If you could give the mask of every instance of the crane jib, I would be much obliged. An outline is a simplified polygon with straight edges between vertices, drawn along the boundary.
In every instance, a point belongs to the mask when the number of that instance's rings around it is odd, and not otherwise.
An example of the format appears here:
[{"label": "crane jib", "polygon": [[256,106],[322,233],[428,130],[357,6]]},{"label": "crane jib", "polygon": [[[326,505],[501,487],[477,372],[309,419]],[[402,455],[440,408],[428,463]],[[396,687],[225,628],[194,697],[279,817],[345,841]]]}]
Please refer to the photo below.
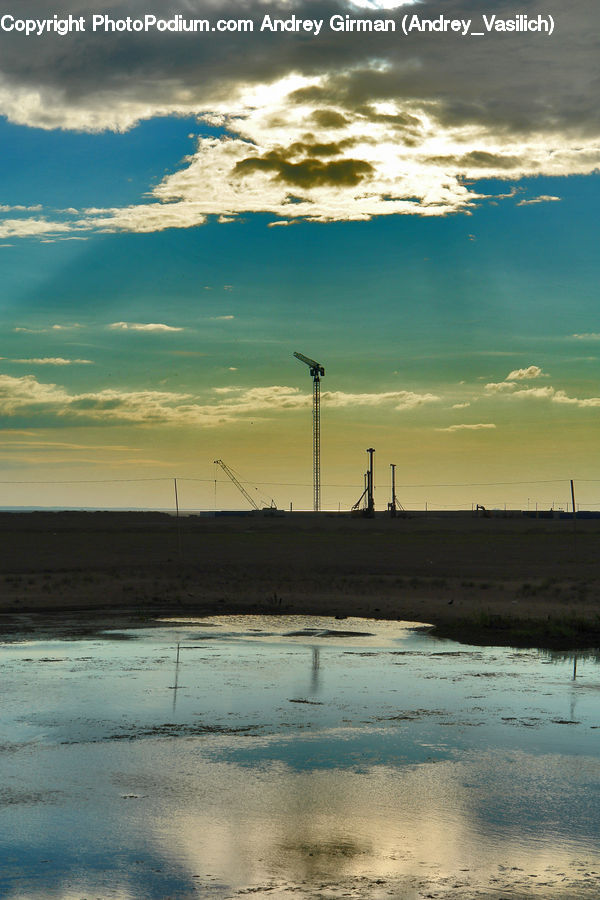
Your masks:
[{"label": "crane jib", "polygon": [[325,376],[324,367],[316,361],[298,352],[294,352],[294,356],[301,361],[308,365],[310,370],[310,374],[315,378],[319,378],[319,376]]}]

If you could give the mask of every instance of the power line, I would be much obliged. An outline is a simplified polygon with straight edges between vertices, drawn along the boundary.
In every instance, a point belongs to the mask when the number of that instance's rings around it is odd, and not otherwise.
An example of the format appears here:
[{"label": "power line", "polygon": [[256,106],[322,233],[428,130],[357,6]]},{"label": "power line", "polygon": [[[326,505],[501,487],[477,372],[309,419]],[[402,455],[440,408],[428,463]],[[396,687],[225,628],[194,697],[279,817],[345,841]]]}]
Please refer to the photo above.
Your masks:
[{"label": "power line", "polygon": [[[562,484],[569,479],[565,477],[556,479],[508,481],[480,482],[413,483],[405,483],[396,486],[404,489],[421,488],[435,488],[511,486],[545,484]],[[156,477],[130,478],[96,479],[42,480],[0,480],[0,484],[7,485],[30,484],[44,485],[79,484],[135,483],[152,482],[173,482],[173,476],[160,476]],[[238,479],[244,484],[279,487],[311,487],[310,483],[288,482],[252,482]],[[202,478],[195,476],[176,476],[179,481],[186,481],[202,483],[217,483],[226,485],[230,482],[223,479],[209,478]],[[327,488],[356,488],[356,482],[350,483],[324,483]],[[574,479],[583,483],[599,483],[600,479],[585,478]],[[375,487],[387,489],[388,485],[379,484]]]},{"label": "power line", "polygon": [[[173,481],[173,477],[159,477],[153,478],[149,477],[147,478],[106,479],[87,480],[19,480],[15,481],[1,480],[0,484],[10,485],[23,484],[54,485],[69,484],[97,484],[142,482]],[[204,480],[212,482],[212,479],[204,479]]]},{"label": "power line", "polygon": [[[408,483],[395,486],[406,489],[413,488],[458,487],[467,487],[525,485],[542,484],[561,484],[570,479],[566,478],[561,478],[542,480],[507,481],[489,482],[449,483]],[[310,487],[309,483],[271,482],[252,482],[255,484],[281,486]],[[357,482],[348,484],[334,483],[324,483],[327,488],[356,488]],[[579,481],[600,481],[600,479],[575,479]],[[377,484],[375,487],[388,489],[387,482],[385,485]],[[183,480],[196,480],[187,478]]]}]

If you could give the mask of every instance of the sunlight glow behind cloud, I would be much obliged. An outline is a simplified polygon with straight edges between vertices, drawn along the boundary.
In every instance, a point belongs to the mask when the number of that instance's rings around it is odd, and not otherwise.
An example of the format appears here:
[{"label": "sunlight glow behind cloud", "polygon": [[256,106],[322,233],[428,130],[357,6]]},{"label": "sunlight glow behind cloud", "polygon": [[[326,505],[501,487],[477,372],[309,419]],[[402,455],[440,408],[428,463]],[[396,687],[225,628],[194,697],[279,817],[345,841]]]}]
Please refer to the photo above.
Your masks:
[{"label": "sunlight glow behind cloud", "polygon": [[[156,43],[126,35],[106,35],[94,44],[93,64],[82,51],[87,37],[79,35],[78,53],[63,63],[72,38],[44,40],[42,61],[48,77],[38,78],[26,67],[18,39],[4,40],[0,71],[0,113],[19,124],[48,129],[124,131],[151,117],[194,115],[219,133],[199,136],[195,150],[150,190],[149,198],[123,206],[89,206],[83,213],[47,211],[26,204],[3,207],[12,216],[0,221],[0,238],[60,239],[95,232],[150,232],[203,225],[210,216],[223,223],[249,213],[267,213],[280,225],[298,221],[359,221],[386,215],[444,216],[470,212],[487,198],[473,186],[480,179],[516,182],[524,177],[590,174],[600,167],[598,110],[581,88],[587,81],[587,63],[598,52],[597,37],[583,39],[576,8],[566,18],[556,0],[543,6],[535,0],[527,14],[555,12],[561,24],[560,40],[547,41],[527,33],[504,41],[492,35],[480,43],[453,35],[351,34],[323,33],[317,38],[266,36],[256,28],[252,33],[191,41],[172,36]],[[299,0],[296,17],[346,13],[376,16],[378,11],[399,24],[406,4],[389,0],[360,0],[352,6],[333,0],[327,9]],[[451,0],[443,14],[475,20],[482,15],[477,0]],[[142,0],[114,1],[112,14],[140,12]],[[265,10],[260,0],[249,0],[244,14],[260,23]],[[519,207],[559,201],[554,194],[516,199]],[[416,4],[419,16],[439,15],[439,9],[429,0]],[[194,11],[214,14],[211,3],[199,2]],[[91,11],[91,0],[81,0],[77,11]],[[290,15],[289,4],[281,3],[280,14]],[[235,9],[225,3],[223,15]],[[155,73],[151,84],[144,73]]]}]

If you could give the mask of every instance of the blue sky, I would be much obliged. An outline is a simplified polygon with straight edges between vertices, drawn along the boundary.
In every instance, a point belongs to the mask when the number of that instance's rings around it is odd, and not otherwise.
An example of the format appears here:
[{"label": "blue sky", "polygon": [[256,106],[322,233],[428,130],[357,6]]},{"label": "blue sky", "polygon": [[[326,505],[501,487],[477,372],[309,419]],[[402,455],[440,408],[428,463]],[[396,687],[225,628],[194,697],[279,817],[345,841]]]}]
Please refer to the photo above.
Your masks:
[{"label": "blue sky", "polygon": [[[599,159],[593,97],[580,86],[597,62],[585,30],[592,8],[581,2],[579,31],[570,17],[554,44],[519,35],[461,55],[456,44],[440,63],[438,43],[416,39],[409,47],[423,75],[406,77],[404,56],[391,43],[379,44],[376,66],[367,47],[330,37],[327,52],[306,40],[295,43],[293,66],[275,40],[271,67],[257,66],[250,35],[237,56],[215,55],[200,42],[174,55],[174,38],[122,41],[116,58],[110,36],[85,36],[96,81],[75,55],[66,66],[64,47],[79,48],[77,35],[23,46],[42,56],[36,73],[23,75],[15,36],[0,35],[10,96],[0,93],[0,207],[3,351],[0,361],[0,481],[81,481],[42,491],[49,505],[161,505],[169,478],[188,479],[190,507],[214,505],[214,457],[222,457],[253,482],[276,482],[280,504],[311,505],[310,379],[292,354],[296,349],[323,362],[323,493],[325,505],[347,507],[361,490],[366,446],[376,446],[380,463],[380,504],[386,503],[388,462],[398,463],[407,504],[468,505],[526,504],[540,481],[563,485],[577,476],[586,505],[600,503],[594,449],[598,436],[600,327],[597,312]],[[7,504],[40,503],[38,486],[7,485]],[[153,500],[140,501],[134,481],[124,490],[123,478],[157,478]],[[510,92],[515,66],[522,78],[521,96]],[[472,81],[486,71],[490,80],[475,93]],[[223,485],[222,505],[240,505]],[[539,485],[540,503],[555,489]],[[91,481],[114,480],[100,490]],[[416,488],[444,483],[456,488]]]}]

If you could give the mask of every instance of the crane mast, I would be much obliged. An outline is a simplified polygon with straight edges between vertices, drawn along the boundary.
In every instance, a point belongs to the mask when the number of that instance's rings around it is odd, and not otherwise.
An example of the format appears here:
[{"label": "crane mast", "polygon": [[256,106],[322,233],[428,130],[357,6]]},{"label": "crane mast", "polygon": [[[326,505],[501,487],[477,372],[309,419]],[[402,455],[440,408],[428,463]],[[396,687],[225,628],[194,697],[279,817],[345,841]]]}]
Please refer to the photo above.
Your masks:
[{"label": "crane mast", "polygon": [[310,374],[313,378],[313,404],[312,408],[313,414],[313,507],[315,512],[320,511],[321,501],[320,458],[320,378],[325,374],[323,366],[314,360],[305,356],[298,352],[294,352],[294,356],[309,367]]}]

